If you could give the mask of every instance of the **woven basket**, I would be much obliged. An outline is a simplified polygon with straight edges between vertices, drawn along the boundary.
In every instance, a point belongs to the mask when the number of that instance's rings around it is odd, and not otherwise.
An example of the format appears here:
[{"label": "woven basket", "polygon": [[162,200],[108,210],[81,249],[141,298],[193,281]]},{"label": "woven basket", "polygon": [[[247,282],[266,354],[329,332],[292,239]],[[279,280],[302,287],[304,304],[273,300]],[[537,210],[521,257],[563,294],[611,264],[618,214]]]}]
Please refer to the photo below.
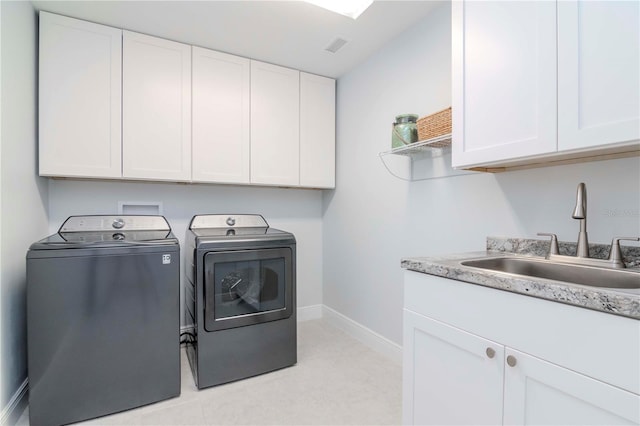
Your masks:
[{"label": "woven basket", "polygon": [[448,108],[417,120],[418,137],[420,141],[431,139],[446,134],[451,133],[452,126],[451,115],[451,107]]}]

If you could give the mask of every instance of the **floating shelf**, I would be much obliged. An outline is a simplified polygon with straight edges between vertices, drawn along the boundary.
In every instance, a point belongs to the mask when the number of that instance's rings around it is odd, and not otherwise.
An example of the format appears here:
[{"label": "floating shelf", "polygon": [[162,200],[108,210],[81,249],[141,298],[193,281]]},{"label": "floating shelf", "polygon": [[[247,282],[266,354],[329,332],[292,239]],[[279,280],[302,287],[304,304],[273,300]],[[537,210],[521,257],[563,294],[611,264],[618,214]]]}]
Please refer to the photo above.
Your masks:
[{"label": "floating shelf", "polygon": [[451,153],[451,140],[452,142],[451,134],[447,134],[438,137],[413,143],[387,151],[379,153],[380,157],[393,154],[394,155],[419,156],[436,157]]},{"label": "floating shelf", "polygon": [[[451,147],[452,139],[451,134],[446,134],[435,138],[420,141],[379,153],[379,156],[383,164],[389,173],[400,179],[408,181],[417,181],[469,174],[474,172],[463,170],[456,170],[451,167]],[[403,160],[395,156],[401,156],[406,158]]]}]

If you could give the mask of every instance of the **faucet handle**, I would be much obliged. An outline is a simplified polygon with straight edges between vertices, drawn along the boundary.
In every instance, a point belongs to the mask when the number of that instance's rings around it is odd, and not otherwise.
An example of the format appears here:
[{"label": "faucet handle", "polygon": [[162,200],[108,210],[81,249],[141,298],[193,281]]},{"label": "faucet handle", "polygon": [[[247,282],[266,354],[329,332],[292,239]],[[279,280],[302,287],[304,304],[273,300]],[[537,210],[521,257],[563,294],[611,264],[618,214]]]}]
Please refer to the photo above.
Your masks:
[{"label": "faucet handle", "polygon": [[[544,236],[551,237],[551,241],[550,246],[549,255],[558,255],[559,253],[557,237],[557,235],[552,233],[539,233],[536,235],[540,236]],[[549,257],[548,255],[547,258]]]},{"label": "faucet handle", "polygon": [[612,241],[609,255],[608,260],[616,267],[621,268],[625,268],[622,255],[619,241],[621,240],[640,241],[640,238],[636,237],[615,237]]}]

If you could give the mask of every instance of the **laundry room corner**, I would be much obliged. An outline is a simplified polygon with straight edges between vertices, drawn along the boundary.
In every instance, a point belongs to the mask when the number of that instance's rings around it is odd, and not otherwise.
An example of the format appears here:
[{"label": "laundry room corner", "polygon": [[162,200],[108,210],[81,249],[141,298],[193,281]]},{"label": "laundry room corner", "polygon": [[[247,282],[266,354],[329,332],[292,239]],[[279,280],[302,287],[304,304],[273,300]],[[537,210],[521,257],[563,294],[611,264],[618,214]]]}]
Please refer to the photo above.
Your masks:
[{"label": "laundry room corner", "polygon": [[1,334],[0,375],[2,379],[0,401],[3,422],[17,419],[26,404],[27,375],[26,352],[26,285],[25,254],[31,242],[46,235],[48,227],[48,180],[38,176],[37,167],[37,14],[31,2],[1,1],[0,6],[1,50],[1,153],[1,200],[2,210],[0,228],[1,247],[0,288]]},{"label": "laundry room corner", "polygon": [[640,1],[581,0],[519,1],[465,0],[200,0],[0,0],[0,424],[10,426],[59,426],[67,424],[152,425],[272,425],[619,424],[640,424],[640,72]]}]

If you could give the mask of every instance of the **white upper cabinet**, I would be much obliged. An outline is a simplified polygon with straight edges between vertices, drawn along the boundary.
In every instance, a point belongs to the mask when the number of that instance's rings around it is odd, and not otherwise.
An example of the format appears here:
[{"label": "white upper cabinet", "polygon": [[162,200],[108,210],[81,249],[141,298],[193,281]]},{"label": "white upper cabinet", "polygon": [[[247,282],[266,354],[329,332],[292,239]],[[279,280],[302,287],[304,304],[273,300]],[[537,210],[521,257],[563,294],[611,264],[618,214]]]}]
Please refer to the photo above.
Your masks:
[{"label": "white upper cabinet", "polygon": [[335,188],[335,80],[328,78],[301,72],[300,77],[300,185],[304,187],[329,188]]},{"label": "white upper cabinet", "polygon": [[39,174],[46,176],[69,176],[103,178],[121,178],[121,44],[122,34],[121,30],[48,13],[40,11],[39,76]]},{"label": "white upper cabinet", "polygon": [[591,1],[564,0],[512,2],[457,1],[452,2],[453,136],[453,151],[452,162],[454,167],[505,166],[538,163],[542,164],[560,160],[591,158],[606,154],[632,155],[640,150],[640,6],[637,1]]},{"label": "white upper cabinet", "polygon": [[40,16],[39,101],[39,175],[90,178],[118,178],[146,180],[320,188],[335,188],[335,80],[265,63],[150,36],[42,12]]},{"label": "white upper cabinet", "polygon": [[558,106],[560,113],[558,126],[559,150],[571,150],[613,144],[627,144],[640,138],[640,4],[636,1],[559,1],[558,6]]},{"label": "white upper cabinet", "polygon": [[123,36],[123,176],[127,178],[180,181],[191,181],[191,46],[140,34],[124,31]]},{"label": "white upper cabinet", "polygon": [[454,168],[547,153],[556,151],[556,6],[554,2],[538,1],[516,2],[491,2],[453,1],[452,6],[452,82],[453,142],[452,161]]},{"label": "white upper cabinet", "polygon": [[248,184],[250,167],[250,60],[235,56],[196,47],[192,48],[193,101],[192,122],[192,181]]},{"label": "white upper cabinet", "polygon": [[250,163],[251,183],[293,186],[299,186],[300,164],[300,75],[299,71],[251,60],[251,159]]}]

